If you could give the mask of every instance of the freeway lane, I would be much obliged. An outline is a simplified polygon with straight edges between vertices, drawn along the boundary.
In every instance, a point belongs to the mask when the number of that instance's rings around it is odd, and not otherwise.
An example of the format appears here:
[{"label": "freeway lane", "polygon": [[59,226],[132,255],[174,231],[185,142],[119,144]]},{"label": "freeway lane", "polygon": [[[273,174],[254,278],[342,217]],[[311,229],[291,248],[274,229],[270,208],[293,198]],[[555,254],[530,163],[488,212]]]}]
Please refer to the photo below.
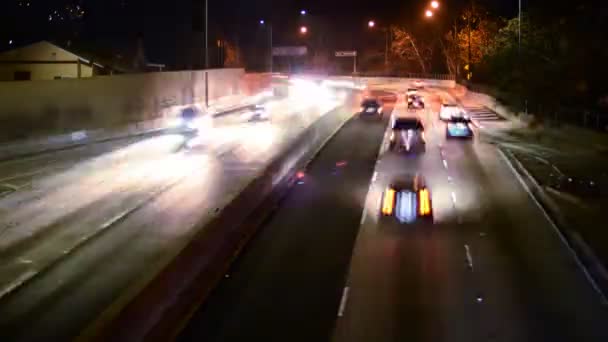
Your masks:
[{"label": "freeway lane", "polygon": [[[333,338],[337,341],[605,341],[608,337],[606,312],[600,300],[543,215],[493,146],[479,142],[445,141],[444,125],[428,112],[422,115],[429,130],[426,154],[407,158],[384,152],[378,164],[376,181],[371,185],[363,221],[355,247],[348,279],[345,285],[348,289]],[[390,181],[404,173],[419,173],[425,176],[434,196],[435,224],[419,223],[408,227],[378,217],[381,193]],[[434,114],[439,106],[432,91],[429,96]]]},{"label": "freeway lane", "polygon": [[244,116],[239,123],[220,124],[210,131],[201,145],[185,150],[178,149],[184,142],[183,136],[165,135],[142,140],[91,158],[80,160],[70,167],[35,178],[36,188],[24,188],[0,199],[0,214],[4,225],[0,233],[0,339],[4,341],[31,340],[68,340],[77,335],[100,316],[110,317],[184,246],[188,240],[262,170],[269,160],[286,148],[291,137],[305,129],[321,115],[340,105],[334,101],[323,101],[305,106],[288,100],[281,105],[272,108],[270,121],[250,122]]},{"label": "freeway lane", "polygon": [[179,341],[242,341],[246,340],[267,341],[324,341],[330,337],[341,292],[357,229],[363,203],[380,143],[387,121],[363,120],[354,118],[348,122],[326,146],[312,163],[307,171],[302,184],[295,186],[275,213],[262,228],[237,261],[228,275],[208,300],[192,318],[180,337]]}]

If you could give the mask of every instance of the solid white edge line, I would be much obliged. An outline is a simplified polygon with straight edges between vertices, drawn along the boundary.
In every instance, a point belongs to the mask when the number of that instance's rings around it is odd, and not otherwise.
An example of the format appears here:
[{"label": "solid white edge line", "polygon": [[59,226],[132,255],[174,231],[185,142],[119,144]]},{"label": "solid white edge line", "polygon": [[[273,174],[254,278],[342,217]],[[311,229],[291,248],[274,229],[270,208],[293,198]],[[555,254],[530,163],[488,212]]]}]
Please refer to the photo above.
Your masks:
[{"label": "solid white edge line", "polygon": [[344,313],[346,307],[347,299],[348,301],[349,287],[347,286],[346,285],[343,289],[342,295],[339,308],[337,315],[338,317],[342,317]]},{"label": "solid white edge line", "polygon": [[367,210],[363,210],[363,213],[360,221],[360,225],[363,225],[365,221],[367,214]]},{"label": "solid white edge line", "polygon": [[[502,158],[516,177],[529,196],[540,210],[563,244],[569,252],[593,288],[599,295],[603,305],[607,305],[608,301],[605,295],[597,283],[583,264],[577,254],[572,248],[561,231],[559,229],[554,221],[533,194],[528,186],[512,164],[504,152],[501,148],[497,148]],[[535,180],[520,163],[522,169],[536,186],[541,187]]]},{"label": "solid white edge line", "polygon": [[467,263],[469,268],[472,270],[474,269],[473,261],[472,256],[470,250],[470,248],[468,244],[465,244],[464,246],[465,250]]}]

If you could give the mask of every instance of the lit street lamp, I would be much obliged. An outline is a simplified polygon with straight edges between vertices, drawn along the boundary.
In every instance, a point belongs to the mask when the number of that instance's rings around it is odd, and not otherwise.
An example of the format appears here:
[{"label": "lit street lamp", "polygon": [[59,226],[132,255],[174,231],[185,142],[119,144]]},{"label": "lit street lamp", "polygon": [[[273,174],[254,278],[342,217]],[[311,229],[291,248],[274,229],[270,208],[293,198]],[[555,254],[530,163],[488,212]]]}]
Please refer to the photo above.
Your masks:
[{"label": "lit street lamp", "polygon": [[305,26],[301,26],[299,30],[300,32],[300,34],[304,35],[308,33],[308,28]]},{"label": "lit street lamp", "polygon": [[303,9],[300,11],[300,13],[303,17],[304,16],[307,14],[307,11]]},{"label": "lit street lamp", "polygon": [[426,10],[425,15],[427,17],[431,17],[433,16],[433,12],[430,10]]},{"label": "lit street lamp", "polygon": [[[269,56],[269,65],[270,73],[274,72],[273,71],[273,35],[272,24],[269,23],[267,26],[268,26],[269,32],[269,45],[270,49]],[[259,21],[260,25],[265,26],[266,24],[265,19],[264,21],[263,19]]]},{"label": "lit street lamp", "polygon": [[[385,67],[388,67],[388,61],[389,43],[389,36],[390,32],[389,28],[385,27],[381,29],[385,32]],[[368,22],[368,26],[371,30],[372,29],[376,27],[376,24],[374,20],[369,20]]]},{"label": "lit street lamp", "polygon": [[432,1],[430,4],[433,9],[437,9],[439,6],[439,2],[437,1]]}]

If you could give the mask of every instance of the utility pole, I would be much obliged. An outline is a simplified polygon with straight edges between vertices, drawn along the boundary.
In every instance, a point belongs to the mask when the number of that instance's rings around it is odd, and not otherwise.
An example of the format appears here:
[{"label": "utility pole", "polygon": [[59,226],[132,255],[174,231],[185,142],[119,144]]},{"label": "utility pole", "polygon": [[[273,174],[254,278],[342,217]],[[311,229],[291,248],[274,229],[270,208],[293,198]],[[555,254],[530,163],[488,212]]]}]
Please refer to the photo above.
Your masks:
[{"label": "utility pole", "polygon": [[272,23],[270,23],[269,26],[269,30],[270,48],[270,52],[269,61],[270,69],[270,73],[273,73],[273,30]]},{"label": "utility pole", "polygon": [[521,0],[519,0],[518,3],[519,7],[518,8],[518,54],[521,54],[521,21],[522,17],[521,6]]},{"label": "utility pole", "polygon": [[204,8],[205,15],[204,19],[205,25],[205,36],[204,41],[205,57],[204,56],[205,63],[204,65],[206,70],[209,68],[209,64],[208,43],[208,0],[205,0],[205,10]]}]

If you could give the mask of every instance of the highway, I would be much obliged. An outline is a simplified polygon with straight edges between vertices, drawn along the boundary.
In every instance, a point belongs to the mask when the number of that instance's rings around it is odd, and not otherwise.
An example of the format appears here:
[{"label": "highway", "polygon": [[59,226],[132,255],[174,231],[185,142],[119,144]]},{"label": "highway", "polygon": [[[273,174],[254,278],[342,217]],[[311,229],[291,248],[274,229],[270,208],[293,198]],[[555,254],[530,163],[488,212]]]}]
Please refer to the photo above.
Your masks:
[{"label": "highway", "polygon": [[0,195],[0,341],[67,340],[74,338],[98,319],[115,313],[178,253],[189,240],[245,187],[271,160],[288,146],[290,140],[323,114],[341,107],[339,102],[321,99],[313,104],[287,98],[268,103],[269,120],[250,121],[251,112],[238,113],[215,120],[213,129],[196,139],[188,140],[181,134],[164,134],[103,143],[25,158],[0,162],[0,178],[5,190]]},{"label": "highway", "polygon": [[[446,140],[444,124],[437,119],[440,90],[430,88],[425,91],[427,109],[418,113],[425,123],[427,135],[426,153],[416,155],[397,155],[387,150],[386,119],[381,123],[354,118],[332,139],[307,171],[302,183],[294,187],[247,248],[212,295],[187,324],[179,340],[230,341],[262,340],[273,341],[608,341],[607,312],[602,300],[550,222],[496,148],[478,137],[474,141]],[[424,175],[433,196],[434,222],[419,221],[409,225],[379,215],[382,191],[395,179],[414,174]],[[477,124],[491,130],[495,118],[478,117]],[[408,88],[405,83],[390,87],[401,92]],[[402,103],[396,106],[395,112],[407,115]]]}]

